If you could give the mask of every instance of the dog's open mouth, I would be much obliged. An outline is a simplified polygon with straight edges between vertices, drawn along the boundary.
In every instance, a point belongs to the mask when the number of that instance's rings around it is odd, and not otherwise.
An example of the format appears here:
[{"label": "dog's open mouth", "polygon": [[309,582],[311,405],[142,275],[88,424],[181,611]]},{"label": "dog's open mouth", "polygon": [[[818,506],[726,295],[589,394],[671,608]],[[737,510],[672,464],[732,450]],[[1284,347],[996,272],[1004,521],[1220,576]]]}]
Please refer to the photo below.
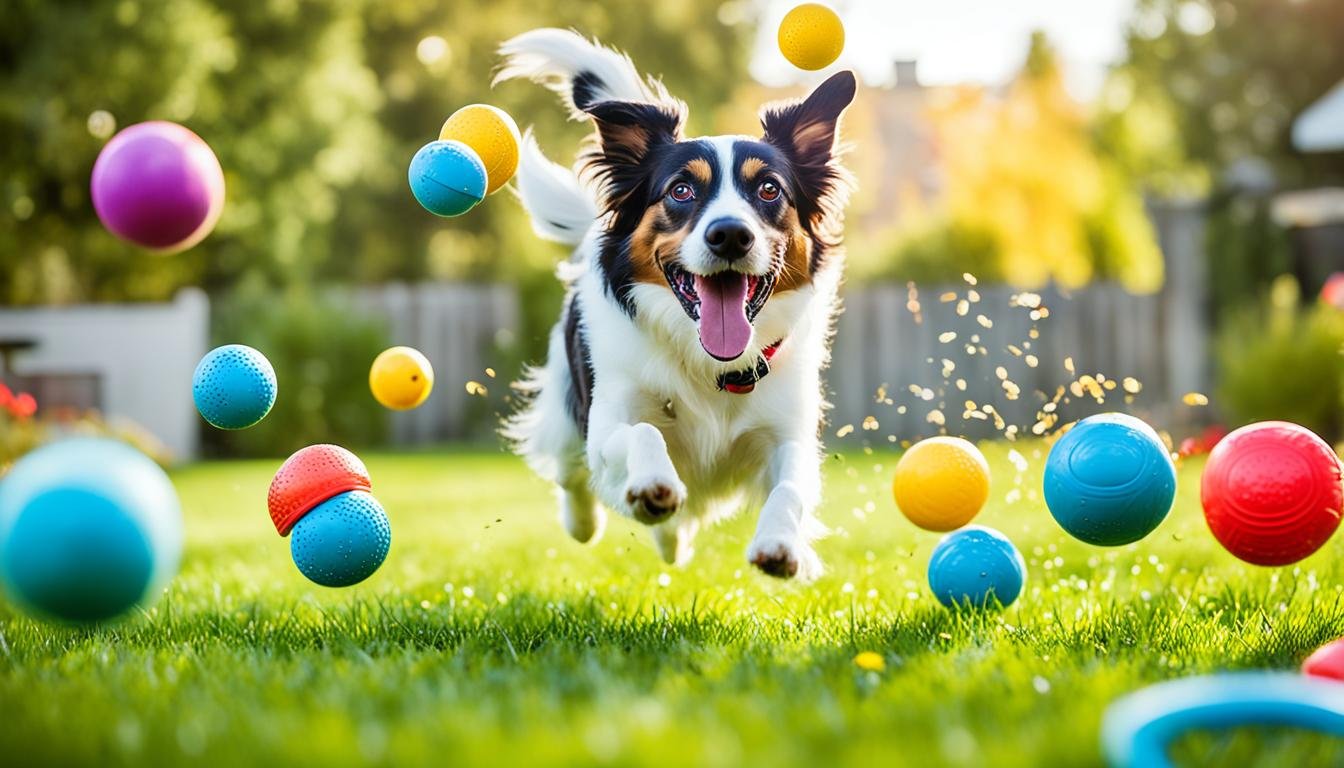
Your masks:
[{"label": "dog's open mouth", "polygon": [[772,292],[776,277],[773,271],[765,275],[749,275],[729,270],[706,276],[692,274],[674,263],[664,263],[663,268],[666,279],[689,317],[698,323],[700,342],[707,353],[721,361],[733,360],[742,355],[751,339],[752,323]]}]

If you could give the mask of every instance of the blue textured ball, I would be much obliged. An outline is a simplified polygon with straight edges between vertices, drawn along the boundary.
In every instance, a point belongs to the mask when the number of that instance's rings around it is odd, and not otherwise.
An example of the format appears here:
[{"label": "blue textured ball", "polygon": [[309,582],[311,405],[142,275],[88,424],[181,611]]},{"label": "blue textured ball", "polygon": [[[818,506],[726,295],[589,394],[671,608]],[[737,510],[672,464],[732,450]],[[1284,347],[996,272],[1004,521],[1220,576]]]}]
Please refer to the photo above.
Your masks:
[{"label": "blue textured ball", "polygon": [[477,153],[464,143],[453,140],[436,140],[422,147],[414,156],[409,167],[408,178],[413,195],[424,208],[438,216],[451,217],[466,213],[483,199],[486,193],[488,177],[485,166]]},{"label": "blue textured ball", "polygon": [[193,378],[193,396],[197,409],[206,421],[220,429],[236,430],[254,426],[268,414],[275,402],[278,390],[276,376],[270,363],[259,351],[244,345],[233,344],[216,348],[205,355],[196,367]]},{"label": "blue textured ball", "polygon": [[1080,421],[1054,444],[1049,454],[1044,471],[1044,497],[1051,514],[1065,531],[1084,542],[1105,546],[1125,545],[1143,538],[1163,521],[1172,507],[1176,486],[1176,471],[1170,456],[1156,432],[1142,420],[1123,414],[1112,413],[1092,416]]},{"label": "blue textured ball", "polygon": [[0,482],[0,583],[10,598],[34,614],[79,623],[113,618],[157,595],[177,571],[182,545],[182,523],[178,497],[167,475],[151,459],[122,442],[98,438],[77,438],[49,444],[24,456]]},{"label": "blue textured ball", "polygon": [[969,526],[946,535],[933,550],[928,567],[928,579],[931,589],[939,601],[948,607],[983,607],[992,602],[991,597],[1004,607],[1013,603],[1021,593],[1026,575],[1025,563],[1020,553],[1008,538],[996,530],[981,526]]},{"label": "blue textured ball", "polygon": [[298,521],[291,531],[291,552],[294,562],[302,573],[317,584],[330,587],[350,586],[366,579],[380,567],[389,551],[391,538],[390,524],[383,509],[373,496],[363,491],[350,491],[336,495],[314,508]]}]

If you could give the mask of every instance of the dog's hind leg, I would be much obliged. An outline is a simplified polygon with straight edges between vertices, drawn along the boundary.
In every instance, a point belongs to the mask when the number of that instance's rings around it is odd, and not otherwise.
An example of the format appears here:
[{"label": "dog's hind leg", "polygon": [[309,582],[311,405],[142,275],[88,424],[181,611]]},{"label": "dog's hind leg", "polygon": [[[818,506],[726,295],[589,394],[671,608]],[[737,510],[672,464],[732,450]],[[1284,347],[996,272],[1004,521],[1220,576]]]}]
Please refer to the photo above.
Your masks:
[{"label": "dog's hind leg", "polygon": [[589,484],[589,474],[586,467],[579,466],[571,473],[560,479],[557,491],[559,501],[561,521],[568,533],[576,540],[582,543],[594,542],[600,539],[606,524],[606,511],[598,504]]},{"label": "dog's hind leg", "polygon": [[663,560],[671,565],[682,566],[689,562],[694,553],[693,542],[700,526],[699,518],[682,515],[682,519],[677,519],[662,523],[653,527],[653,537]]}]

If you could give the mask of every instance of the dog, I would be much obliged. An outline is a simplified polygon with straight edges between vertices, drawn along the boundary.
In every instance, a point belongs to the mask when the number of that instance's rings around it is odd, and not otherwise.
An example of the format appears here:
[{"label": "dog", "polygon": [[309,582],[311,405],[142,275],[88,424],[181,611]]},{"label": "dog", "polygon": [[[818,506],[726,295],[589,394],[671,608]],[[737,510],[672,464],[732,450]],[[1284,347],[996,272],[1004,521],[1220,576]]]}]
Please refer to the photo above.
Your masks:
[{"label": "dog", "polygon": [[821,429],[826,406],[820,376],[827,363],[843,259],[843,211],[853,184],[837,138],[839,119],[856,94],[855,76],[847,70],[831,76],[802,100],[768,105],[761,111],[762,136],[683,137],[687,108],[653,78],[641,78],[628,56],[569,31],[539,28],[505,42],[497,82],[525,78],[557,91],[573,119],[591,120],[596,130],[573,172],[545,158],[530,130],[524,135],[516,191],[538,235],[576,247],[572,259],[556,270],[568,289],[562,314],[549,336],[547,360],[515,385],[523,404],[505,423],[502,432],[533,471],[557,485],[562,525],[580,543],[600,538],[609,509],[648,525],[663,560],[680,566],[690,560],[698,530],[748,505],[760,505],[759,521],[746,555],[750,563],[771,576],[812,580],[824,569],[812,543],[826,531],[814,514],[821,497]]}]

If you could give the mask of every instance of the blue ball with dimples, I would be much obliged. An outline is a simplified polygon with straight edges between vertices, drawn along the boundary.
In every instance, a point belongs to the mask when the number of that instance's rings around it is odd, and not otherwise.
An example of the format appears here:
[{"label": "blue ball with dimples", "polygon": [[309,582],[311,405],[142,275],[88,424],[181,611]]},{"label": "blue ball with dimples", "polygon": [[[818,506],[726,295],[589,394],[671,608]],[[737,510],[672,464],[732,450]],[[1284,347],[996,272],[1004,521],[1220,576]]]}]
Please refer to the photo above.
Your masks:
[{"label": "blue ball with dimples", "polygon": [[408,179],[413,195],[425,209],[441,217],[451,217],[464,214],[483,200],[487,190],[488,177],[484,163],[472,148],[457,140],[436,140],[422,147],[413,157],[408,170]]},{"label": "blue ball with dimples", "polygon": [[313,508],[296,523],[291,532],[291,554],[296,565],[305,576],[319,585],[331,587],[350,586],[366,579],[378,569],[389,553],[391,537],[389,521],[382,507],[372,495],[363,491],[349,491],[335,495]]},{"label": "blue ball with dimples", "polygon": [[74,622],[90,622],[111,619],[153,598],[177,571],[183,536],[179,499],[166,473],[148,457],[120,441],[98,438],[77,438],[50,443],[22,457],[0,482],[0,584],[9,598],[36,615]]},{"label": "blue ball with dimples", "polygon": [[933,550],[928,567],[928,579],[931,589],[939,601],[949,608],[982,607],[993,604],[995,599],[1004,607],[1013,603],[1021,593],[1026,577],[1025,563],[1021,554],[1008,538],[996,530],[981,526],[969,526],[946,535]]},{"label": "blue ball with dimples", "polygon": [[193,399],[200,414],[208,422],[219,429],[236,430],[251,427],[262,420],[270,411],[276,400],[278,389],[275,373],[269,361],[257,350],[239,343],[217,347],[205,355],[196,367],[193,377]]}]

